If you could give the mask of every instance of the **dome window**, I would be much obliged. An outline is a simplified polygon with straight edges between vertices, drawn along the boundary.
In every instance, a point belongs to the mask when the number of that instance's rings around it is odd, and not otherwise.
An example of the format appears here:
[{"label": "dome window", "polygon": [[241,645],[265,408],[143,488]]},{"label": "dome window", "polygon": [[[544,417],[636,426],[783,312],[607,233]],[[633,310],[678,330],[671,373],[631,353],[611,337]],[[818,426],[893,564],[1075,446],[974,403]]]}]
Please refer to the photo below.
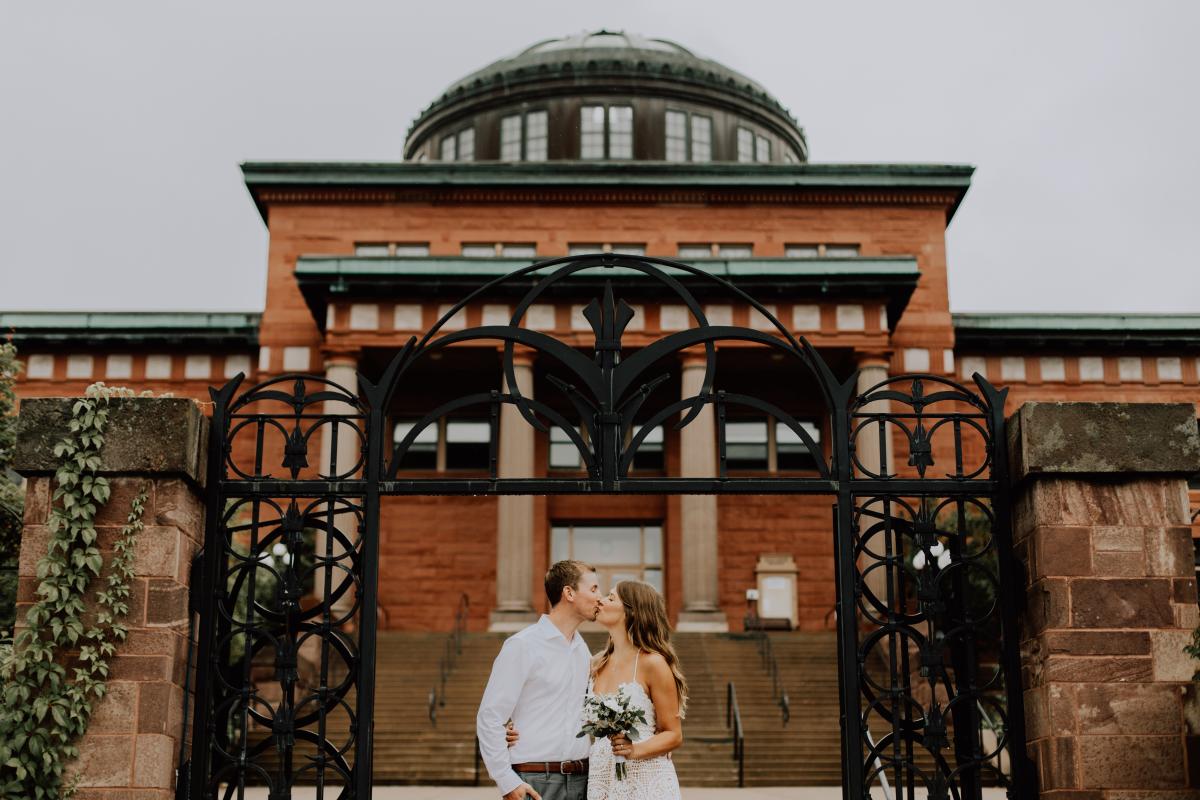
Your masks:
[{"label": "dome window", "polygon": [[440,142],[439,159],[443,161],[473,161],[475,149],[475,132],[473,128],[466,128],[455,133],[443,137]]},{"label": "dome window", "polygon": [[633,107],[626,105],[586,105],[581,108],[580,131],[580,158],[589,160],[598,159],[631,159],[633,154]]},{"label": "dome window", "polygon": [[737,127],[737,161],[743,163],[751,163],[755,162],[766,163],[771,161],[771,143],[768,138],[745,127]]},{"label": "dome window", "polygon": [[706,116],[679,111],[669,110],[666,114],[666,132],[665,153],[667,161],[680,162],[690,161],[697,162],[709,162],[712,157],[712,120]]},{"label": "dome window", "polygon": [[525,113],[509,115],[502,118],[500,126],[500,159],[504,161],[547,161],[548,127],[548,113],[544,110]]}]

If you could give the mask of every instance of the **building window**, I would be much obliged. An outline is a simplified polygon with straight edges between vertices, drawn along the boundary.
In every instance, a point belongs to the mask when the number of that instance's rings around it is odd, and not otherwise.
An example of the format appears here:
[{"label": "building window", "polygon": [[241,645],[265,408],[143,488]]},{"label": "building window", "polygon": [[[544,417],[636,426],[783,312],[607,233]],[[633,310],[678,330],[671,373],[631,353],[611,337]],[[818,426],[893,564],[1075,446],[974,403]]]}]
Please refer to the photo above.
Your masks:
[{"label": "building window", "polygon": [[[437,469],[439,434],[439,423],[435,422],[424,428],[411,443],[400,465],[401,469],[428,470]],[[411,420],[398,422],[394,429],[394,443],[399,445],[410,433],[418,421]]]},{"label": "building window", "polygon": [[755,135],[755,161],[762,163],[771,162],[771,143],[767,137],[760,135]]},{"label": "building window", "polygon": [[[812,451],[800,436],[784,423],[775,421],[775,430],[776,470],[797,470],[815,468],[817,454]],[[799,421],[800,426],[812,439],[815,446],[820,447],[820,429],[815,422]]]},{"label": "building window", "polygon": [[547,161],[548,129],[548,115],[546,111],[535,111],[525,115],[525,161]]},{"label": "building window", "polygon": [[[664,431],[662,426],[656,426],[647,433],[634,456],[631,466],[631,471],[661,473],[665,468]],[[631,438],[640,433],[642,425],[631,429]]]},{"label": "building window", "polygon": [[500,159],[506,161],[520,161],[522,154],[522,143],[521,139],[522,127],[522,115],[512,115],[501,118],[501,134]]},{"label": "building window", "polygon": [[545,110],[506,116],[501,119],[500,159],[506,161],[545,161],[547,157],[548,127],[548,115]]},{"label": "building window", "polygon": [[572,442],[567,432],[559,427],[555,426],[550,429],[550,437],[548,460],[550,469],[581,470],[584,462],[574,442]]},{"label": "building window", "polygon": [[580,560],[595,567],[602,593],[607,593],[619,582],[625,580],[642,580],[654,586],[659,592],[663,592],[663,540],[661,523],[645,524],[586,525],[556,524],[551,526],[551,562],[568,559]]},{"label": "building window", "polygon": [[[815,467],[815,455],[800,436],[781,421],[760,419],[743,420],[725,422],[726,468],[730,470],[801,470]],[[820,430],[818,422],[803,420],[798,424],[812,439],[816,446],[820,447]]]},{"label": "building window", "polygon": [[406,257],[429,256],[429,243],[410,243],[355,243],[355,256],[364,257],[386,257],[393,256]]},{"label": "building window", "polygon": [[646,246],[642,244],[620,243],[574,243],[568,245],[568,255],[574,256],[601,253],[610,253],[641,256],[645,255]]},{"label": "building window", "polygon": [[464,243],[461,247],[461,254],[465,257],[474,257],[487,258],[498,257],[521,258],[531,258],[536,256],[536,245],[529,243]]},{"label": "building window", "polygon": [[766,470],[768,466],[768,426],[765,420],[731,421],[725,423],[725,441],[726,469]]},{"label": "building window", "polygon": [[743,163],[753,162],[755,160],[754,137],[754,133],[748,129],[741,127],[737,127],[737,161]]},{"label": "building window", "polygon": [[580,159],[632,159],[633,111],[632,106],[620,106],[586,105],[581,108],[580,143]]},{"label": "building window", "polygon": [[440,143],[439,159],[443,161],[474,161],[475,137],[474,128],[467,128],[452,134],[443,137]]},{"label": "building window", "polygon": [[753,251],[753,244],[737,244],[719,243],[703,244],[698,243],[694,244],[682,244],[678,246],[678,258],[751,258]]},{"label": "building window", "polygon": [[446,422],[445,435],[445,469],[458,469],[487,470],[489,465],[491,430],[489,423],[485,421],[465,420],[450,420]]},{"label": "building window", "polygon": [[860,253],[860,246],[856,244],[787,244],[785,248],[785,258],[813,258],[817,257],[844,258],[858,257]]},{"label": "building window", "polygon": [[666,111],[666,143],[665,148],[666,160],[676,162],[707,162],[711,160],[712,124],[710,117],[678,111]]}]

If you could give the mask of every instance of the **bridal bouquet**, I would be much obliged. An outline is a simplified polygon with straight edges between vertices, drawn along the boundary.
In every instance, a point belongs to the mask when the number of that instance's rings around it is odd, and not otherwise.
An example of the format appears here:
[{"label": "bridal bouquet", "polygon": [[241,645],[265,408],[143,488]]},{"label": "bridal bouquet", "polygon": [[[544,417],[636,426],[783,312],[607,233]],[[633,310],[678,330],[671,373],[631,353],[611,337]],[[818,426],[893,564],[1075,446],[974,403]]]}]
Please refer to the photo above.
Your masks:
[{"label": "bridal bouquet", "polygon": [[[591,695],[585,700],[583,712],[583,726],[576,738],[588,735],[598,738],[622,734],[632,739],[638,723],[647,724],[644,710],[633,706],[625,688],[621,687],[615,694]],[[623,781],[626,776],[625,756],[614,756],[616,778]]]}]

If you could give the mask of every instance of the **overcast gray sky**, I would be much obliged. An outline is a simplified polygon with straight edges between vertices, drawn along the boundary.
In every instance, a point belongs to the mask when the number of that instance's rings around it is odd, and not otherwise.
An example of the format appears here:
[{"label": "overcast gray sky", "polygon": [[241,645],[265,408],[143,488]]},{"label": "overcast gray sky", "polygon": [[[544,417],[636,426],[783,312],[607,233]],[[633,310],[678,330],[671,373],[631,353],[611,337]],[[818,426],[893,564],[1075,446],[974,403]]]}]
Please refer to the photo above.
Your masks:
[{"label": "overcast gray sky", "polygon": [[267,234],[246,193],[237,165],[244,160],[399,160],[408,124],[449,82],[542,38],[604,27],[669,38],[747,74],[775,94],[806,129],[813,161],[955,162],[977,165],[975,181],[947,234],[953,310],[1200,312],[1199,202],[1200,168],[1200,2],[923,3],[606,0],[602,2],[278,2],[132,3],[4,2],[0,3],[0,309],[257,310],[264,304]]}]

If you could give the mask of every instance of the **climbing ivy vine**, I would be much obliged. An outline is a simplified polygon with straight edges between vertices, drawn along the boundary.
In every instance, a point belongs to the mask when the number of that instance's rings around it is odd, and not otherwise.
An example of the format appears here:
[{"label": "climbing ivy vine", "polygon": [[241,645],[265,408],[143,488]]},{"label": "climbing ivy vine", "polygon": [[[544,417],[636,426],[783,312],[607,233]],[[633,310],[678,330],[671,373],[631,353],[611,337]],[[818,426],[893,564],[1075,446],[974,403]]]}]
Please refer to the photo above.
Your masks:
[{"label": "climbing ivy vine", "polygon": [[[66,767],[78,753],[76,743],[88,727],[94,703],[104,696],[112,657],[128,632],[122,621],[128,612],[136,537],[142,529],[148,486],[141,485],[126,521],[112,546],[112,557],[107,569],[97,539],[96,514],[110,499],[109,481],[98,474],[111,398],[136,396],[131,390],[107,387],[98,382],[74,403],[67,436],[53,450],[58,461],[49,522],[48,553],[38,561],[36,599],[24,618],[26,623],[0,667],[0,797],[51,798],[69,797],[74,791],[74,780],[66,776]],[[84,599],[103,575],[91,605]]]}]

